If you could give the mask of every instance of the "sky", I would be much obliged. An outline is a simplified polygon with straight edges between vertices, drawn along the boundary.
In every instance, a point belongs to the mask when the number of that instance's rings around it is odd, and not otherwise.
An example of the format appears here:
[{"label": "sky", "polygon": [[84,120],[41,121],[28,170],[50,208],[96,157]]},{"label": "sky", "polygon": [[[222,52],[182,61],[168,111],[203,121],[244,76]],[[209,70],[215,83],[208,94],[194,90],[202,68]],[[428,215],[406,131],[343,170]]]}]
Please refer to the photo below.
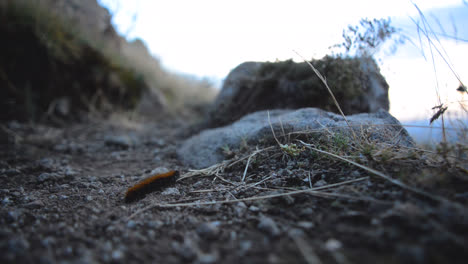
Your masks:
[{"label": "sky", "polygon": [[168,1],[146,0],[98,0],[98,2],[109,9],[113,15],[113,22],[118,32],[128,39],[140,38],[148,47],[151,53],[160,60],[163,66],[172,71],[212,79],[214,83],[220,85],[222,80],[233,68],[245,61],[270,61],[292,59],[302,61],[295,51],[304,57],[318,59],[330,53],[329,47],[342,41],[342,31],[349,25],[357,25],[361,18],[391,18],[394,26],[402,29],[402,33],[410,37],[411,41],[399,46],[395,54],[385,47],[376,55],[382,72],[390,86],[390,112],[401,121],[428,118],[435,112],[430,109],[441,101],[453,105],[448,108],[456,115],[462,114],[457,103],[450,103],[465,99],[455,90],[459,85],[459,81],[433,48],[436,63],[432,63],[432,57],[426,40],[419,41],[416,24],[410,19],[420,20],[415,4],[420,8],[433,27],[435,32],[456,36],[459,40],[440,38],[441,45],[447,53],[444,57],[450,60],[453,69],[462,81],[468,79],[468,42],[463,40],[468,40],[468,2],[461,0],[380,0],[330,0],[326,1],[300,0],[235,0],[174,0]]}]

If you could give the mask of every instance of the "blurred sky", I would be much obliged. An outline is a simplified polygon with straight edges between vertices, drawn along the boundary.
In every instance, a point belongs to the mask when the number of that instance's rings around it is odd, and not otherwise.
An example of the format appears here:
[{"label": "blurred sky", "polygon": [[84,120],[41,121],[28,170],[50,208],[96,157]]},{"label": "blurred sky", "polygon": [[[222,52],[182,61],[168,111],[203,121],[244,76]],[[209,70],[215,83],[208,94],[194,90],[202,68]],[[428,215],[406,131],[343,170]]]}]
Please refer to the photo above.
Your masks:
[{"label": "blurred sky", "polygon": [[[397,0],[334,0],[322,1],[290,0],[286,1],[264,0],[200,0],[196,1],[184,0],[161,1],[149,0],[97,0],[113,13],[113,22],[119,32],[128,39],[139,38],[145,42],[152,54],[160,60],[164,67],[176,72],[211,78],[217,85],[236,66],[245,61],[270,61],[290,59],[301,60],[292,50],[296,51],[306,58],[320,58],[330,53],[329,47],[342,41],[342,31],[349,25],[358,25],[360,18],[391,18],[394,26],[402,29],[402,33],[409,37],[412,41],[407,41],[405,45],[399,46],[396,53],[390,52],[390,47],[385,47],[376,55],[382,72],[390,86],[391,113],[402,121],[418,119],[429,119],[434,112],[430,109],[438,103],[438,94],[442,102],[450,103],[463,99],[461,94],[455,91],[460,83],[433,48],[436,63],[432,64],[431,53],[426,40],[419,41],[417,27],[411,18],[417,21],[421,20],[413,3],[417,4],[431,24],[435,32],[457,37],[458,41],[440,36],[440,41],[450,62],[462,81],[468,82],[468,2],[460,0],[425,0],[421,1]],[[451,115],[467,118],[466,112],[460,111],[459,103],[452,103],[449,108]]]}]

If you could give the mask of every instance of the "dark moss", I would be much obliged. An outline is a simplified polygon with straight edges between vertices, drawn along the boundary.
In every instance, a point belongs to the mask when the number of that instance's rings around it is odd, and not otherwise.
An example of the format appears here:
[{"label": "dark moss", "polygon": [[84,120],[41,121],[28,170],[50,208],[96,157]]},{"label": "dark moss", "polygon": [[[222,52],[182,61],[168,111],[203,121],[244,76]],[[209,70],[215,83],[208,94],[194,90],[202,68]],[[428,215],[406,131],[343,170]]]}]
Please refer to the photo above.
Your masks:
[{"label": "dark moss", "polygon": [[[306,107],[315,107],[334,112],[339,111],[325,86],[307,63],[296,63],[291,60],[277,62],[269,62],[263,63],[252,78],[240,84],[240,88],[230,101],[220,109],[215,109],[212,114],[209,126],[214,127],[232,122],[249,113],[261,110],[274,109],[294,109]],[[311,62],[326,79],[341,107],[345,114],[352,114],[362,112],[369,112],[368,104],[360,104],[364,97],[368,85],[360,65],[360,58],[344,58],[327,56],[319,60],[315,60]]]}]

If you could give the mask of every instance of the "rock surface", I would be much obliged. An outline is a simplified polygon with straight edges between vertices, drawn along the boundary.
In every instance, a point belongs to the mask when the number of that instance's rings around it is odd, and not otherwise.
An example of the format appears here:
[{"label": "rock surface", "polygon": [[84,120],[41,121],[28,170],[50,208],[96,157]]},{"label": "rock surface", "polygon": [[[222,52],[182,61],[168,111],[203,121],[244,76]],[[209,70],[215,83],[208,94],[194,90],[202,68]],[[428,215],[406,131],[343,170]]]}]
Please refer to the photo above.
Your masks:
[{"label": "rock surface", "polygon": [[[198,134],[186,140],[178,151],[178,157],[185,165],[198,169],[208,167],[220,162],[225,159],[222,148],[227,147],[231,149],[238,149],[243,140],[249,144],[257,144],[263,140],[264,142],[273,139],[271,128],[268,119],[268,111],[260,111],[248,115],[231,125],[218,128],[205,130]],[[291,132],[320,129],[321,133],[329,133],[328,131],[338,132],[339,130],[345,137],[351,137],[351,135],[345,121],[342,116],[315,108],[305,108],[294,111],[292,110],[276,110],[270,111],[270,116],[271,124],[277,136],[281,140],[280,135]],[[382,110],[375,113],[365,113],[348,116],[347,119],[359,136],[362,129],[368,130],[369,138],[373,141],[395,143],[410,146],[414,144],[412,139],[398,121],[386,111]]]},{"label": "rock surface", "polygon": [[[237,67],[227,76],[220,93],[211,108],[206,122],[205,127],[219,127],[233,122],[247,114],[261,110],[274,109],[297,109],[307,107],[316,107],[329,111],[338,112],[336,107],[322,82],[305,62],[297,63],[290,60],[276,63],[266,62],[245,62]],[[372,59],[364,58],[336,58],[327,56],[320,60],[311,61],[312,63],[325,78],[333,91],[345,115],[366,112],[376,112],[381,108],[385,110],[389,110],[388,86],[377,65]]]}]

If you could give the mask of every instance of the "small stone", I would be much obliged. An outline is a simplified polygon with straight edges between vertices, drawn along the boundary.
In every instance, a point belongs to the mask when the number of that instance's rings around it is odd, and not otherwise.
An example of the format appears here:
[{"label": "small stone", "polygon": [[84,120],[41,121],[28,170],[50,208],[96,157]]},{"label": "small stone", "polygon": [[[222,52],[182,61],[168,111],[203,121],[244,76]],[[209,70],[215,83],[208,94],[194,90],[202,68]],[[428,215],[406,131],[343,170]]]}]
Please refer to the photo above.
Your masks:
[{"label": "small stone", "polygon": [[77,172],[70,167],[69,166],[65,166],[67,167],[64,167],[63,174],[68,177],[72,177],[78,174]]},{"label": "small stone", "polygon": [[4,199],[2,201],[2,205],[7,205],[11,203],[12,202],[9,197],[4,197]]},{"label": "small stone", "polygon": [[199,254],[197,260],[197,262],[203,264],[207,264],[218,263],[219,261],[219,254],[216,252],[212,252],[214,253],[206,254]]},{"label": "small stone", "polygon": [[49,169],[53,169],[54,167],[54,160],[49,158],[44,158],[38,161],[39,165],[43,167],[44,168]]},{"label": "small stone", "polygon": [[253,244],[252,241],[246,240],[240,242],[240,250],[239,254],[242,256],[246,254],[252,247]]},{"label": "small stone", "polygon": [[320,187],[324,186],[328,184],[325,180],[322,180],[324,179],[318,181],[312,186],[315,187]]},{"label": "small stone", "polygon": [[247,207],[245,203],[244,202],[240,202],[235,205],[234,210],[236,214],[238,217],[242,217],[245,213],[247,209]]},{"label": "small stone", "polygon": [[126,136],[107,136],[104,138],[104,142],[106,146],[116,147],[124,149],[127,149],[131,147],[132,145],[132,141],[130,137]]},{"label": "small stone", "polygon": [[7,217],[7,221],[10,222],[14,222],[18,221],[19,218],[21,214],[19,211],[9,211]]},{"label": "small stone", "polygon": [[163,225],[164,227],[164,223],[162,221],[156,220],[152,220],[154,221],[149,221],[148,223],[148,227],[152,229],[158,229],[162,227]]},{"label": "small stone", "polygon": [[32,209],[39,209],[43,207],[44,207],[44,203],[40,200],[36,200],[34,201],[33,201],[29,203],[24,205],[25,208]]},{"label": "small stone", "polygon": [[303,216],[309,216],[314,214],[314,210],[312,208],[308,207],[305,208],[304,208],[300,211],[300,215]]},{"label": "small stone", "polygon": [[68,255],[72,255],[73,253],[73,248],[71,246],[67,246],[66,248],[65,246],[65,254]]},{"label": "small stone", "polygon": [[258,212],[260,209],[257,207],[253,205],[252,204],[249,208],[250,211],[254,212]]},{"label": "small stone", "polygon": [[300,221],[296,224],[300,227],[304,229],[310,229],[314,227],[316,225],[312,222],[306,221]]},{"label": "small stone", "polygon": [[152,175],[157,174],[161,174],[169,172],[170,170],[165,167],[158,167],[150,171],[151,176]]},{"label": "small stone", "polygon": [[333,238],[331,238],[327,240],[325,244],[325,248],[330,251],[335,251],[341,248],[342,247],[342,243],[339,241]]},{"label": "small stone", "polygon": [[257,227],[261,230],[267,233],[271,236],[276,236],[280,234],[280,231],[274,220],[270,218],[265,216],[261,216]]},{"label": "small stone", "polygon": [[135,221],[131,220],[128,221],[126,226],[131,229],[133,229],[137,225]]},{"label": "small stone", "polygon": [[87,196],[86,197],[86,201],[90,202],[91,201],[93,200],[93,197],[89,195]]},{"label": "small stone", "polygon": [[168,188],[164,190],[161,194],[162,195],[180,195],[179,189],[177,188]]},{"label": "small stone", "polygon": [[56,173],[50,173],[44,172],[46,173],[42,173],[37,177],[38,182],[52,181],[59,180],[57,179],[62,178],[62,176]]},{"label": "small stone", "polygon": [[13,176],[17,175],[21,173],[18,169],[14,168],[10,169],[8,169],[3,172],[5,174],[8,176]]},{"label": "small stone", "polygon": [[13,253],[18,256],[18,255],[22,255],[26,253],[30,246],[29,242],[23,238],[19,237],[18,238],[14,238],[8,241],[8,251],[11,253]]},{"label": "small stone", "polygon": [[212,222],[204,223],[198,226],[196,232],[202,237],[209,239],[215,239],[218,235],[220,232],[219,225],[220,227],[220,223],[219,221],[216,221]]},{"label": "small stone", "polygon": [[124,256],[124,253],[120,250],[114,250],[113,252],[112,250],[111,256],[112,260],[117,261],[121,260]]},{"label": "small stone", "polygon": [[186,243],[182,244],[174,241],[174,242],[171,243],[171,246],[174,252],[178,255],[185,260],[192,260],[195,258],[196,254],[196,252],[194,248],[190,246]]}]

